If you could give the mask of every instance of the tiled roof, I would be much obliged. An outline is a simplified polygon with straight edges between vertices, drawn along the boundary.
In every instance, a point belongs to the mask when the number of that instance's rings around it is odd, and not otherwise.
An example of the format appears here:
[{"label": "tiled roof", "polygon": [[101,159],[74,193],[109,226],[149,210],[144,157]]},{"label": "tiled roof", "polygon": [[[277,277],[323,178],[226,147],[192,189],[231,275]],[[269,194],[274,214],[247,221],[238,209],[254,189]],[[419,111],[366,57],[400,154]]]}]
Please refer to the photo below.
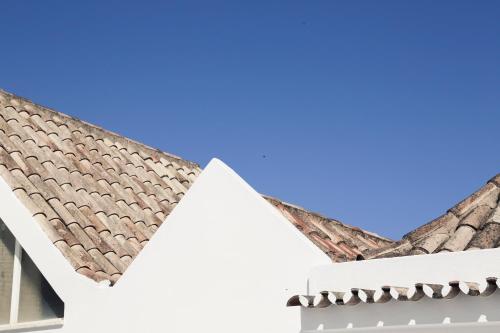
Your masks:
[{"label": "tiled roof", "polygon": [[[202,170],[197,164],[147,146],[74,118],[46,108],[0,90],[0,175],[29,210],[50,239],[77,271],[97,281],[104,280],[117,281],[189,188]],[[455,206],[442,216],[408,234],[401,241],[396,242],[267,196],[263,196],[335,262],[366,259],[496,247],[500,246],[500,209],[499,205],[500,179],[499,174],[478,191]]]},{"label": "tiled roof", "polygon": [[[201,171],[198,165],[136,142],[82,121],[35,104],[29,101],[0,90],[0,176],[9,184],[16,195],[30,211],[50,239],[78,272],[97,281],[104,280],[115,282],[124,272],[189,188]],[[336,261],[352,260],[369,250],[373,250],[392,243],[388,240],[274,199],[266,198],[311,240]]]},{"label": "tiled roof", "polygon": [[313,296],[309,295],[295,295],[288,300],[287,306],[300,306],[310,308],[323,308],[334,305],[340,306],[347,305],[355,305],[361,303],[385,303],[391,301],[417,301],[426,297],[433,299],[450,299],[454,298],[460,294],[471,296],[490,296],[498,290],[500,281],[494,276],[483,281],[477,282],[451,281],[446,285],[426,283],[417,283],[408,287],[390,286],[383,286],[376,290],[353,288],[347,291],[324,291]]},{"label": "tiled roof", "polygon": [[325,217],[319,214],[308,211],[303,208],[295,206],[267,196],[263,196],[272,204],[294,225],[300,230],[335,262],[351,261],[363,256],[367,252],[386,247],[394,243],[393,241],[375,234],[366,231],[359,228],[350,226],[333,219]]},{"label": "tiled roof", "polygon": [[120,277],[189,188],[201,170],[198,165],[138,143],[79,120],[45,108],[13,95],[0,91],[0,174],[11,187],[16,195],[31,212],[52,242],[70,262],[76,271],[98,281],[106,279],[114,282]]},{"label": "tiled roof", "polygon": [[495,248],[500,246],[500,174],[487,182],[483,187],[450,209],[446,213],[434,220],[405,235],[403,239],[385,248],[371,251],[365,254],[364,259],[380,258],[443,252],[451,252],[467,250]]}]

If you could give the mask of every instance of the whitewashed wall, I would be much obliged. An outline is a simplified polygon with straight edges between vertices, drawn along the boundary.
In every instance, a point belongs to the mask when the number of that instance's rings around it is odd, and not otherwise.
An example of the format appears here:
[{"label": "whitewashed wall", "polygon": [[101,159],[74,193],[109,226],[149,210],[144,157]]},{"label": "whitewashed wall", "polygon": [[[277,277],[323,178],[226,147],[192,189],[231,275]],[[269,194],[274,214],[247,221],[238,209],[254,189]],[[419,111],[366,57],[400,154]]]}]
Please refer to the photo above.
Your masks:
[{"label": "whitewashed wall", "polygon": [[289,294],[306,292],[306,278],[311,267],[328,263],[329,259],[265,200],[228,167],[218,160],[212,160],[149,243],[114,287],[101,286],[75,273],[59,252],[50,242],[4,182],[0,179],[0,216],[28,253],[65,303],[66,309],[63,328],[50,331],[63,333],[119,332],[298,332],[300,328],[299,310],[284,307]]},{"label": "whitewashed wall", "polygon": [[[302,318],[302,332],[356,332],[395,332],[408,330],[422,332],[500,332],[500,291],[488,297],[460,295],[453,299],[438,300],[425,298],[415,302],[392,301],[384,304],[360,304],[353,306],[332,306],[321,309],[303,309],[301,314]],[[454,280],[473,282],[485,281],[486,277],[500,277],[500,249],[473,251],[374,260],[324,265],[312,270],[309,281],[310,295],[324,290],[337,291],[347,291],[351,288],[378,289],[383,285],[409,287],[418,282],[425,283],[435,283],[445,285]]]}]

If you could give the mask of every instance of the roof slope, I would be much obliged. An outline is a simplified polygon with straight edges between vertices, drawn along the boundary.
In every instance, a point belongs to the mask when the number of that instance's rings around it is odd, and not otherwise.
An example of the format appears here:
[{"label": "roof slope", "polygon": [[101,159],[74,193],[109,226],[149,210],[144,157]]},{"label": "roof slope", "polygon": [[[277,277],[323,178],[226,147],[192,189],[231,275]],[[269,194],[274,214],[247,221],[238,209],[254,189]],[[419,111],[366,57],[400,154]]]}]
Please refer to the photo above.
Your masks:
[{"label": "roof slope", "polygon": [[405,235],[403,239],[383,249],[372,251],[363,256],[367,259],[444,252],[451,252],[467,250],[495,248],[500,246],[500,173],[485,185],[468,197],[450,209],[443,215]]},{"label": "roof slope", "polygon": [[84,122],[34,104],[16,96],[0,91],[0,174],[11,187],[17,196],[31,212],[50,239],[77,271],[97,281],[105,279],[115,282],[145,245],[185,193],[201,170],[198,165],[138,143]]},{"label": "roof slope", "polygon": [[303,208],[295,206],[267,196],[263,196],[272,204],[293,224],[300,230],[335,262],[351,261],[361,257],[368,252],[383,248],[393,244],[393,241],[373,233],[368,232],[359,228],[350,226],[333,219],[325,217],[319,214],[308,211]]},{"label": "roof slope", "polygon": [[[97,281],[104,280],[117,281],[189,188],[201,171],[199,165],[136,142],[77,119],[46,108],[0,90],[0,175],[29,210],[50,239],[78,272]],[[335,261],[353,260],[364,253],[392,243],[391,241],[282,202],[276,199],[266,198],[311,240]]]}]

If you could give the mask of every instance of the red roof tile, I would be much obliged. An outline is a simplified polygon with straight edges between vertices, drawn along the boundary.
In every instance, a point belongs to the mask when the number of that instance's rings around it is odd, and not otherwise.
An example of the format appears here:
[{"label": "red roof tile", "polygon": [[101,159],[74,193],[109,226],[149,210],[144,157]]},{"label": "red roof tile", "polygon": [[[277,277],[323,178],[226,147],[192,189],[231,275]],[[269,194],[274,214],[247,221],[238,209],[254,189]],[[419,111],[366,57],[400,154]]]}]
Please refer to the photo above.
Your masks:
[{"label": "red roof tile", "polygon": [[365,253],[391,245],[393,241],[375,234],[363,230],[359,228],[350,226],[333,219],[325,217],[319,214],[308,211],[303,208],[292,205],[281,201],[277,199],[265,196],[266,199],[272,204],[291,222],[328,255],[335,262],[351,261],[363,256]]}]

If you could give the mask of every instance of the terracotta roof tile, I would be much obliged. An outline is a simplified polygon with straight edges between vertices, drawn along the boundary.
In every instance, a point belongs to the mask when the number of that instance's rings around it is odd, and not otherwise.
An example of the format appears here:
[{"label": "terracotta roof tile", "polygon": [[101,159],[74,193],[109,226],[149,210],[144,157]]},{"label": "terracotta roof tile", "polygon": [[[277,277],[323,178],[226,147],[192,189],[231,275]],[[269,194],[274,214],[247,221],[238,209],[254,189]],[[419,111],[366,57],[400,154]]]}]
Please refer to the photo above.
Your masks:
[{"label": "terracotta roof tile", "polygon": [[366,259],[443,252],[460,251],[474,249],[494,248],[499,246],[500,236],[500,193],[499,174],[485,185],[468,197],[453,207],[445,214],[405,235],[402,240],[383,249],[373,250],[366,254]]},{"label": "terracotta roof tile", "polygon": [[0,91],[0,174],[23,203],[30,211],[51,240],[78,272],[98,280],[108,279],[115,282],[151,237],[156,229],[180,199],[178,194],[186,192],[196,177],[189,178],[186,174],[197,175],[201,172],[198,165],[133,141],[73,118],[34,104],[22,98]]},{"label": "terracotta roof tile", "polygon": [[468,246],[468,249],[485,249],[498,247],[500,244],[498,243],[500,239],[500,224],[495,222],[490,222],[485,225],[480,231],[475,234]]},{"label": "terracotta roof tile", "polygon": [[355,260],[363,257],[366,252],[385,247],[393,243],[393,241],[355,227],[348,226],[338,221],[324,217],[319,214],[308,211],[300,207],[295,206],[267,196],[263,196],[285,216],[285,217],[308,237],[313,242],[325,252],[335,262]]},{"label": "terracotta roof tile", "polygon": [[500,173],[498,174],[489,181],[489,182],[493,183],[499,187],[500,187]]}]

